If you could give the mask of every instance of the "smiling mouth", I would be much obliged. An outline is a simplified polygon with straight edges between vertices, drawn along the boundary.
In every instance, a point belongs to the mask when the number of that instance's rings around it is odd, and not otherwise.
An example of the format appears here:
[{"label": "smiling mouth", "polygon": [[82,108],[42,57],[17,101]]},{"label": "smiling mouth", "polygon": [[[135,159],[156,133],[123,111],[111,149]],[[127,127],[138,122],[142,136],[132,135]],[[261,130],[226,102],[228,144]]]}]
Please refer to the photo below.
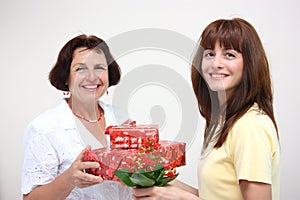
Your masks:
[{"label": "smiling mouth", "polygon": [[219,79],[227,77],[229,75],[223,74],[216,74],[210,73],[209,75],[213,78]]},{"label": "smiling mouth", "polygon": [[83,88],[88,89],[96,89],[100,87],[100,84],[96,84],[98,85],[87,85],[83,86]]}]

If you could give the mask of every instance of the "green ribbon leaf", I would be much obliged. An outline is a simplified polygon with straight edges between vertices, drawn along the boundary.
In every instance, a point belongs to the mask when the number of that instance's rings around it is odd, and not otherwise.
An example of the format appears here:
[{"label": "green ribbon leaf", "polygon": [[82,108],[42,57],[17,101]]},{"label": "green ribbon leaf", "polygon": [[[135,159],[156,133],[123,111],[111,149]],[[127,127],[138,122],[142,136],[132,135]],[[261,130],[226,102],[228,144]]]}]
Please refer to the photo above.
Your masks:
[{"label": "green ribbon leaf", "polygon": [[133,173],[129,178],[132,182],[133,183],[137,185],[137,186],[146,187],[150,187],[154,185],[155,183],[155,181],[147,177],[143,174],[139,173]]},{"label": "green ribbon leaf", "polygon": [[119,169],[114,171],[114,173],[122,182],[128,186],[132,187],[135,186],[141,188],[149,187],[154,186],[164,186],[169,182],[175,179],[178,175],[178,173],[173,176],[174,177],[169,177],[165,176],[165,170],[162,165],[158,164],[158,165],[154,166],[154,170],[149,172],[142,169],[140,169],[133,173],[130,173],[130,170],[126,168]]},{"label": "green ribbon leaf", "polygon": [[116,170],[114,171],[114,175],[116,175],[121,181],[122,179],[122,182],[128,186],[135,186],[137,185],[133,182],[132,182],[130,178],[131,174],[132,173],[127,172],[129,171],[125,169],[118,169],[120,170]]},{"label": "green ribbon leaf", "polygon": [[157,181],[155,185],[158,186],[164,186],[169,182],[173,180],[177,177],[179,173],[178,173],[172,177],[164,177],[158,180]]}]

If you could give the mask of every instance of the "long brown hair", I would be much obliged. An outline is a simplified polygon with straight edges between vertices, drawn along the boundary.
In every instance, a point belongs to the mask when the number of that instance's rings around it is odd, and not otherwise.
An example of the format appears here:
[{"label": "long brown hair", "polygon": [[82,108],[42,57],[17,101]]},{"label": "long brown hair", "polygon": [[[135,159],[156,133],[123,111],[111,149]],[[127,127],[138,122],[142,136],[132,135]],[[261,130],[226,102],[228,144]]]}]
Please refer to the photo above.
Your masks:
[{"label": "long brown hair", "polygon": [[220,112],[218,97],[216,92],[209,89],[202,75],[202,60],[204,49],[214,49],[215,43],[219,42],[221,46],[227,49],[233,49],[242,54],[244,66],[243,76],[241,82],[226,102],[224,122],[216,139],[215,148],[221,147],[234,124],[240,117],[244,115],[247,111],[254,103],[258,104],[259,108],[271,118],[277,131],[277,126],[274,115],[273,106],[273,95],[272,91],[269,64],[261,41],[254,27],[248,22],[239,18],[235,18],[230,20],[224,19],[217,20],[209,24],[202,33],[199,42],[198,47],[192,62],[191,76],[193,87],[198,103],[200,114],[205,118],[206,122],[204,137],[204,147],[207,147],[208,143],[212,140],[213,134],[216,129],[219,118]]}]

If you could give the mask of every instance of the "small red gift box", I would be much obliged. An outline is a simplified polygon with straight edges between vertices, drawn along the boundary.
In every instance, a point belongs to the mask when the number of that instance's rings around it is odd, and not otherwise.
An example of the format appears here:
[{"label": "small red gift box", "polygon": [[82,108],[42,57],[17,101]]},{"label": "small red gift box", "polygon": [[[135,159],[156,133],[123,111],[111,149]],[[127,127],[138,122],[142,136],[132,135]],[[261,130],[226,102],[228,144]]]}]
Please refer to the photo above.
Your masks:
[{"label": "small red gift box", "polygon": [[126,149],[129,148],[134,149],[139,148],[150,142],[152,143],[150,144],[157,144],[159,140],[158,127],[158,125],[154,124],[142,124],[136,125],[134,121],[129,124],[125,124],[117,126],[110,126],[106,129],[105,134],[110,136],[110,146],[114,148],[122,148]]},{"label": "small red gift box", "polygon": [[161,140],[158,144],[149,148],[133,149],[105,148],[101,148],[84,152],[83,161],[95,161],[100,163],[100,168],[96,169],[89,169],[85,172],[100,176],[105,180],[121,181],[114,175],[114,171],[118,169],[127,169],[131,172],[142,169],[149,171],[153,171],[153,169],[156,164],[160,164],[169,168],[173,168],[185,165],[185,150],[186,144],[182,142],[175,142],[171,141]]}]

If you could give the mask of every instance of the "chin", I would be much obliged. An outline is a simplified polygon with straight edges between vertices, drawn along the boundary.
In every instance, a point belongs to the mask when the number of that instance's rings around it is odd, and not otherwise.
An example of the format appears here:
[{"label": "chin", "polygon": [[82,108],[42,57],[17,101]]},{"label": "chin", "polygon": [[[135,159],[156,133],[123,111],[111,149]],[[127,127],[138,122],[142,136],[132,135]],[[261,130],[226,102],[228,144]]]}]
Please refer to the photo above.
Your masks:
[{"label": "chin", "polygon": [[105,93],[106,92],[102,92],[98,94],[97,93],[95,97],[97,98],[95,99],[98,99],[102,97]]},{"label": "chin", "polygon": [[211,89],[211,90],[215,92],[224,92],[225,90],[225,88],[224,87],[214,86],[209,88]]}]

